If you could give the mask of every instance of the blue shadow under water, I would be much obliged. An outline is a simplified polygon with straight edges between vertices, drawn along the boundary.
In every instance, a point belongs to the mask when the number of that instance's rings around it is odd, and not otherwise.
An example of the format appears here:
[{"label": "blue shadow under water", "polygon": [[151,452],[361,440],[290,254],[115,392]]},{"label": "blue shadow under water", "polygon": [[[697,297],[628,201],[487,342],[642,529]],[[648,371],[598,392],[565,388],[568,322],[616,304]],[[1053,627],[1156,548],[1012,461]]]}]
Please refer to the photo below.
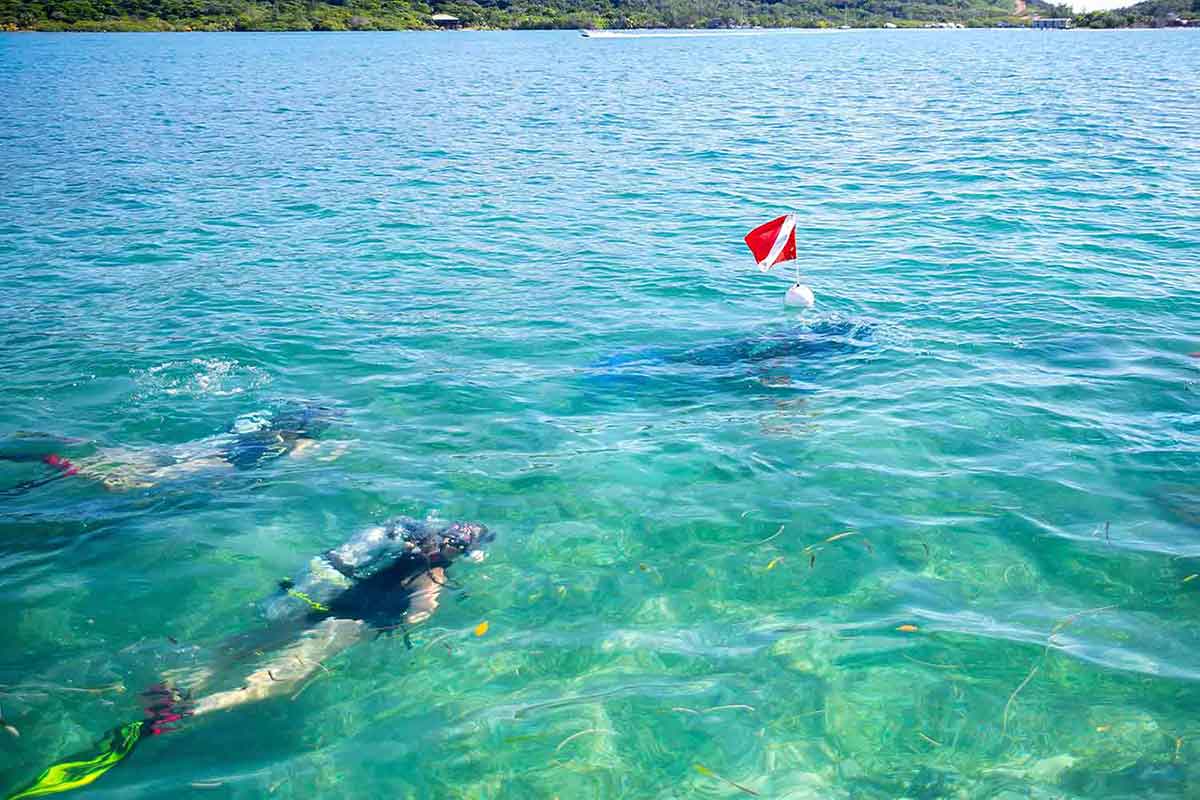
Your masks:
[{"label": "blue shadow under water", "polygon": [[702,389],[732,389],[744,384],[786,386],[799,390],[810,390],[820,374],[850,360],[875,344],[875,327],[864,323],[840,321],[820,321],[810,324],[791,324],[750,335],[725,339],[701,345],[677,347],[653,347],[617,353],[588,366],[585,380],[592,391],[621,395],[653,391],[664,399]]}]

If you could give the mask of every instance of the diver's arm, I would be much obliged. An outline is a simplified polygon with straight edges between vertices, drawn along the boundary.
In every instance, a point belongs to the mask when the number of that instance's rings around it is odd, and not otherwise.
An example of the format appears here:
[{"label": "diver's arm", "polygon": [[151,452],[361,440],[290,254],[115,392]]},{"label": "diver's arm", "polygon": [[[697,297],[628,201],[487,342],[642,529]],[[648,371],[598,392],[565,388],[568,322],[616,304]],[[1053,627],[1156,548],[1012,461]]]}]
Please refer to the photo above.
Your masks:
[{"label": "diver's arm", "polygon": [[321,663],[361,640],[366,629],[365,623],[359,620],[328,618],[303,633],[300,639],[281,651],[269,662],[249,675],[241,688],[208,695],[197,700],[192,713],[197,715],[223,710],[293,692],[307,678],[320,667]]},{"label": "diver's arm", "polygon": [[409,604],[404,616],[405,622],[415,624],[428,619],[436,610],[439,604],[439,595],[446,581],[443,567],[434,567],[414,577],[408,587],[409,591]]},{"label": "diver's arm", "polygon": [[304,457],[306,453],[317,446],[317,442],[312,438],[301,437],[296,440],[289,453],[289,457],[296,458]]},{"label": "diver's arm", "polygon": [[319,440],[307,437],[303,437],[296,440],[289,453],[289,458],[301,459],[310,458],[323,462],[329,462],[339,459],[350,447],[351,443],[347,441],[328,440]]}]

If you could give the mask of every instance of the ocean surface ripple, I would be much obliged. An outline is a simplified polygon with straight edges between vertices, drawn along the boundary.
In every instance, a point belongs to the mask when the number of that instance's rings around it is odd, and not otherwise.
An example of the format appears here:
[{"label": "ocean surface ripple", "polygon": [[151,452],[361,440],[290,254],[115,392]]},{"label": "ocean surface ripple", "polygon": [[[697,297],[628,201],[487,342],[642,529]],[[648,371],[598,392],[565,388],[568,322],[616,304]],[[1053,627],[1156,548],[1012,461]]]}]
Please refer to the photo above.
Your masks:
[{"label": "ocean surface ripple", "polygon": [[[1188,798],[1200,790],[1200,34],[1169,30],[1104,32],[936,31],[589,39],[570,33],[0,36],[0,394],[0,443],[37,431],[93,452],[177,447],[225,432],[234,419],[285,398],[344,409],[315,456],[118,492],[68,478],[0,498],[0,711],[21,737],[0,733],[0,790],[7,791],[139,712],[135,692],[206,658],[221,638],[256,624],[255,602],[310,558],[363,526],[397,513],[483,520],[499,534],[485,563],[454,568],[457,590],[426,626],[351,649],[294,698],[233,711],[148,742],[90,790],[95,797],[576,798],[738,796],[724,777],[772,798]],[[740,239],[749,228],[790,209],[798,213],[799,266],[818,306],[801,319],[781,307],[790,271],[759,275]],[[30,478],[29,463],[0,463],[0,490]],[[812,337],[820,346],[767,352],[778,336]]]}]

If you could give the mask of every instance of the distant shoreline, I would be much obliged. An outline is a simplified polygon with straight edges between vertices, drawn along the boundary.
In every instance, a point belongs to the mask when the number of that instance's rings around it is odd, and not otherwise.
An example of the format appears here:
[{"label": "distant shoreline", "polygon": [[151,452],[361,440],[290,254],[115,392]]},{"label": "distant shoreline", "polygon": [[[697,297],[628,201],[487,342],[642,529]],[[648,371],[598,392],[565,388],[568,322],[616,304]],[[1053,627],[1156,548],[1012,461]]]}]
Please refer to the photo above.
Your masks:
[{"label": "distant shoreline", "polygon": [[849,29],[832,26],[802,28],[793,24],[776,28],[737,29],[659,28],[583,29],[571,28],[463,28],[449,31],[435,28],[385,28],[333,30],[323,29],[237,28],[194,28],[190,26],[147,26],[115,25],[110,28],[102,23],[92,25],[48,26],[44,28],[0,28],[0,34],[436,34],[450,36],[457,34],[527,34],[531,32],[569,32],[596,31],[601,35],[589,38],[683,38],[691,36],[743,36],[791,31],[809,34],[844,34],[855,31],[917,31],[930,32],[956,30],[1019,30],[1053,32],[1134,30],[1200,30],[1200,25],[1116,25],[1103,28],[1081,25],[1055,30],[1033,28],[1029,25],[972,25],[964,23],[957,28],[938,28],[926,25],[897,25],[893,29],[879,25],[851,25]]},{"label": "distant shoreline", "polygon": [[1122,9],[1074,13],[1070,5],[1050,0],[902,0],[898,4],[848,3],[844,0],[654,0],[473,0],[205,0],[201,3],[158,0],[9,0],[0,3],[0,31],[85,32],[298,32],[567,30],[598,38],[618,38],[629,35],[718,35],[767,31],[840,31],[853,30],[1053,28],[1132,29],[1167,27],[1200,27],[1200,0],[1143,0]]}]

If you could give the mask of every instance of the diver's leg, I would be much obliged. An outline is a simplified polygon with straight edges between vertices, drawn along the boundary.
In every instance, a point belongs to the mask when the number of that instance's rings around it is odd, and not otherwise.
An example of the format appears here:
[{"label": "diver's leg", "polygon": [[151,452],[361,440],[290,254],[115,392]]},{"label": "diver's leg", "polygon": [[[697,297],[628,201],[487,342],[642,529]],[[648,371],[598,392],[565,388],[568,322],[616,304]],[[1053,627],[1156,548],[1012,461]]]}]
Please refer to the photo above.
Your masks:
[{"label": "diver's leg", "polygon": [[75,474],[82,478],[98,483],[108,490],[118,491],[151,487],[154,483],[146,476],[156,467],[156,462],[147,452],[130,448],[101,448],[94,454],[75,462],[76,470]]},{"label": "diver's leg", "polygon": [[[12,455],[0,454],[0,460],[41,461],[59,471],[55,477],[73,476],[98,483],[110,491],[119,491],[149,488],[161,482],[199,471],[223,468],[229,468],[229,464],[220,458],[215,449],[210,448],[199,450],[194,444],[185,446],[132,448],[122,447],[99,447],[93,454],[77,459],[68,459],[50,449],[45,452],[20,452]],[[39,446],[45,449],[46,442],[39,440]]]},{"label": "diver's leg", "polygon": [[151,478],[156,481],[170,480],[188,476],[196,473],[208,471],[227,471],[233,469],[233,465],[224,459],[217,456],[203,458],[196,458],[161,467],[150,474]]},{"label": "diver's leg", "polygon": [[162,458],[156,448],[135,448],[113,447],[100,449],[94,454],[78,462],[78,475],[97,482],[110,491],[122,491],[149,488],[155,485],[159,480],[156,474],[162,467]]},{"label": "diver's leg", "polygon": [[336,618],[329,618],[303,633],[300,639],[283,650],[268,663],[248,675],[243,686],[239,689],[215,693],[197,700],[192,713],[196,715],[227,709],[291,692],[320,666],[321,662],[335,655],[360,640],[366,628],[362,621]]},{"label": "diver's leg", "polygon": [[115,491],[148,488],[164,482],[185,478],[198,473],[228,471],[234,466],[220,454],[232,439],[228,434],[217,436],[180,444],[133,449],[129,448],[109,448],[99,451],[88,466],[89,472],[87,476],[100,481],[107,488]]}]

